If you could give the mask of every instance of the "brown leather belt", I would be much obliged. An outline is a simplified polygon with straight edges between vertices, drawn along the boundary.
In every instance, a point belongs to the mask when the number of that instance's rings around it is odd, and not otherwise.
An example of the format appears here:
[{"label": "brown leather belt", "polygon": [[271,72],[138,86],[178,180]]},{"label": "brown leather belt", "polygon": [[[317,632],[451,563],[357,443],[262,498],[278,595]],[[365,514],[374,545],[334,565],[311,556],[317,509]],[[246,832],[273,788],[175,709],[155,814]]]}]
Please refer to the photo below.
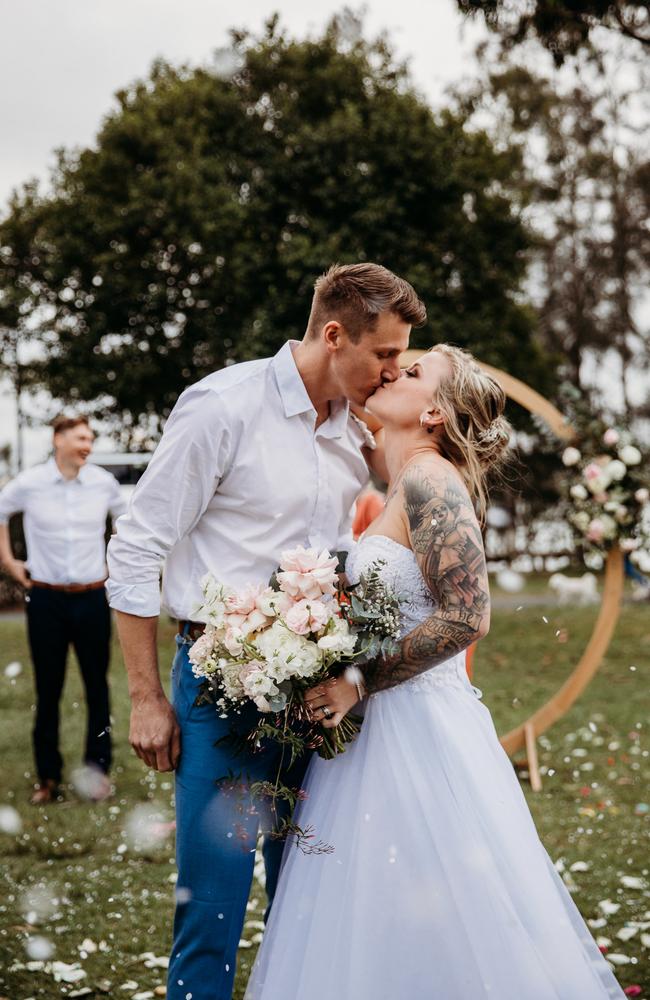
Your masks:
[{"label": "brown leather belt", "polygon": [[[181,635],[185,634],[195,642],[205,630],[205,624],[203,623],[184,620],[178,620],[178,630]],[[187,626],[187,632],[184,631]]]},{"label": "brown leather belt", "polygon": [[97,581],[85,584],[76,583],[66,584],[52,584],[32,579],[31,586],[49,590],[70,593],[80,593],[88,591],[98,590],[104,588],[105,584],[105,580]]}]

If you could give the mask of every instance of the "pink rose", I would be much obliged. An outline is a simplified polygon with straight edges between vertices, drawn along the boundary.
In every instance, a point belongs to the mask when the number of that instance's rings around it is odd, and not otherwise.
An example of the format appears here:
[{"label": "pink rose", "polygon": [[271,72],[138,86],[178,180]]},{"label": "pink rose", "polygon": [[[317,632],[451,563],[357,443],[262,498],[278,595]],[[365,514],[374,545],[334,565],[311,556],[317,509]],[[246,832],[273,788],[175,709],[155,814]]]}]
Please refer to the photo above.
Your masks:
[{"label": "pink rose", "polygon": [[232,594],[226,597],[225,604],[227,613],[233,613],[247,615],[258,607],[258,600],[270,589],[262,585],[253,585],[249,584]]},{"label": "pink rose", "polygon": [[318,632],[325,627],[331,616],[329,609],[322,601],[313,601],[302,599],[294,604],[286,615],[285,620],[287,627],[297,634],[305,635],[311,632]]},{"label": "pink rose", "polygon": [[238,656],[242,650],[242,645],[245,638],[245,634],[240,627],[230,625],[226,630],[223,640],[223,642],[231,655]]},{"label": "pink rose", "polygon": [[248,585],[227,597],[225,601],[226,610],[224,623],[227,629],[238,629],[244,636],[258,630],[268,624],[269,618],[262,609],[265,605],[265,601],[272,592],[271,588],[260,585]]},{"label": "pink rose", "polygon": [[619,434],[616,430],[612,428],[608,428],[605,432],[603,436],[603,442],[608,446],[612,446],[617,444],[620,438]]},{"label": "pink rose", "polygon": [[602,468],[597,462],[590,462],[585,468],[583,474],[585,479],[591,481],[600,478],[602,474]]},{"label": "pink rose", "polygon": [[296,599],[305,598],[315,600],[326,594],[331,595],[335,593],[337,559],[324,550],[319,554],[315,548],[306,549],[302,546],[281,553],[281,571],[277,575],[278,583],[283,591]]},{"label": "pink rose", "polygon": [[596,518],[590,522],[586,535],[587,539],[595,543],[601,542],[604,536],[604,524],[600,519]]}]

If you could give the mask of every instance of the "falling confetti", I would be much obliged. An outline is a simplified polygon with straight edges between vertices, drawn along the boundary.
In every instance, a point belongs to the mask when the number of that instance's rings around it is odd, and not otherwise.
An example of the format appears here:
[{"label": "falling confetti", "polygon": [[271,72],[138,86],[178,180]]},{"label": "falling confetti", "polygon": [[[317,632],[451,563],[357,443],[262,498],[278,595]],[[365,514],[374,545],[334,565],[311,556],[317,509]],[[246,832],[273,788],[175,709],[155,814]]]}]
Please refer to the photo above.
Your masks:
[{"label": "falling confetti", "polygon": [[22,829],[22,821],[20,816],[16,809],[11,806],[3,805],[0,808],[0,832],[11,835],[16,835],[21,833]]},{"label": "falling confetti", "polygon": [[54,947],[51,941],[44,937],[40,936],[34,936],[28,938],[25,944],[25,948],[29,957],[34,960],[44,961],[50,958],[54,952]]}]

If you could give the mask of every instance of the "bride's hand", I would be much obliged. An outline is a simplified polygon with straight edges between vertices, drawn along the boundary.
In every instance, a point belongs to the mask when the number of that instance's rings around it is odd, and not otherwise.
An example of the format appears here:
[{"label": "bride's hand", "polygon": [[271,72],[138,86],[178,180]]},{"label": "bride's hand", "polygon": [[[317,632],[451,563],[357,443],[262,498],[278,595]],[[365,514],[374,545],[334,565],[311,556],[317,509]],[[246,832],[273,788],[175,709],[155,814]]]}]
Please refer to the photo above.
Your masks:
[{"label": "bride's hand", "polygon": [[305,700],[313,721],[320,722],[324,728],[333,728],[339,724],[343,718],[359,700],[359,692],[356,684],[349,682],[342,676],[337,678],[333,678],[319,684],[307,692]]}]

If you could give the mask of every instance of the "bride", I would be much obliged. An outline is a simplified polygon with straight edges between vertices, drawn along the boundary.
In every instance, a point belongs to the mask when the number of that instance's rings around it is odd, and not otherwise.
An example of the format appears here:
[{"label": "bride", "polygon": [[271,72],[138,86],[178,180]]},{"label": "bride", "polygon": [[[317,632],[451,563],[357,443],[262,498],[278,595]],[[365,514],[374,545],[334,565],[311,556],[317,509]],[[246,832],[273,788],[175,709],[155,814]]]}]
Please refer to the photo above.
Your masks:
[{"label": "bride", "polygon": [[[313,756],[295,822],[334,848],[332,853],[306,855],[288,846],[269,922],[247,989],[246,1000],[524,1000],[603,1000],[624,995],[539,839],[522,792],[478,690],[468,682],[463,649],[488,632],[490,607],[484,552],[475,507],[482,517],[485,507],[484,474],[502,458],[509,436],[502,389],[462,350],[442,345],[425,355],[396,381],[377,390],[365,406],[385,427],[385,458],[391,482],[386,507],[349,556],[346,572],[352,583],[372,564],[382,560],[381,573],[395,590],[404,595],[401,654],[366,671],[367,704],[361,734],[346,753],[329,762]],[[342,677],[313,689],[309,694],[311,714],[326,727],[335,726],[358,699],[357,686]]]}]

